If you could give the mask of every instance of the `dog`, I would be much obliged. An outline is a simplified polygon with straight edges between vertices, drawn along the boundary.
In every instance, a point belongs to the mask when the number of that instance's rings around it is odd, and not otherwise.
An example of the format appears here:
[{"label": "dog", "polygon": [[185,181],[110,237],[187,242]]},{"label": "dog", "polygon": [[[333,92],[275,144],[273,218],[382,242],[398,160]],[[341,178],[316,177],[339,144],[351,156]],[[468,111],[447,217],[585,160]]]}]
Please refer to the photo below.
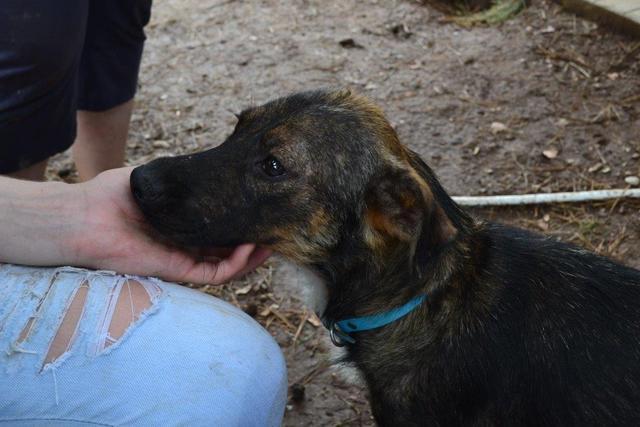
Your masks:
[{"label": "dog", "polygon": [[475,219],[448,196],[427,164],[415,153],[403,146],[379,107],[367,99],[346,90],[301,92],[242,112],[233,132],[221,146],[197,154],[157,159],[132,171],[131,192],[148,221],[163,235],[180,244],[190,246],[231,246],[250,241],[270,248],[311,271],[326,290],[327,298],[321,314],[336,344],[345,346],[345,362],[356,366],[366,383],[375,420],[380,426],[535,426],[640,425],[640,272],[579,248],[523,230]]}]

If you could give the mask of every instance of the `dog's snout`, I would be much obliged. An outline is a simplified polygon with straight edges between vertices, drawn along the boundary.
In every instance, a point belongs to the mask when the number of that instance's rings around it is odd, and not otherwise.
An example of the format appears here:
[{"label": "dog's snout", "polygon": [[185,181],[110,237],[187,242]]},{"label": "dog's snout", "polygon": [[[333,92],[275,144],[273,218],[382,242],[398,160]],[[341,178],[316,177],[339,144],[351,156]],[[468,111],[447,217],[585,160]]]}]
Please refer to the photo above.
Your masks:
[{"label": "dog's snout", "polygon": [[134,169],[131,175],[130,182],[132,193],[137,200],[144,203],[156,201],[162,197],[163,193],[159,180],[153,178],[145,171],[144,167],[139,167]]}]

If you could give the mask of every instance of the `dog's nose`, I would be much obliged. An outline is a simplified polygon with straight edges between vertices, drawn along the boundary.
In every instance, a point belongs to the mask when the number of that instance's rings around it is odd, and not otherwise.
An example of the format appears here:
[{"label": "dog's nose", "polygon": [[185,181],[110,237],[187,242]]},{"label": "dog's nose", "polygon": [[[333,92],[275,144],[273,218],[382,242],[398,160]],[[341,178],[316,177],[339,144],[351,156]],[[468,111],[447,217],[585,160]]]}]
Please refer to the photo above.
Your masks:
[{"label": "dog's nose", "polygon": [[162,190],[156,179],[154,181],[146,172],[143,166],[133,169],[130,179],[131,190],[134,197],[138,202],[145,203],[156,201],[162,196]]}]

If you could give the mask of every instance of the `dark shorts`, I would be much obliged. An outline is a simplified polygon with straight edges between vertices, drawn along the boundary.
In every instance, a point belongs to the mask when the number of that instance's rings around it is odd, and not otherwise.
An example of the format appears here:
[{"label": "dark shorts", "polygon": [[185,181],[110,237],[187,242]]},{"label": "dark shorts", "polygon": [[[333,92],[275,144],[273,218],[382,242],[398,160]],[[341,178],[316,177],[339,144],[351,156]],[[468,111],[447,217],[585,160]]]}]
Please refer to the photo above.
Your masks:
[{"label": "dark shorts", "polygon": [[13,172],[29,166],[67,149],[76,138],[76,110],[104,111],[130,100],[134,97],[145,36],[143,29],[150,17],[151,0],[2,0],[0,8],[0,174]]}]

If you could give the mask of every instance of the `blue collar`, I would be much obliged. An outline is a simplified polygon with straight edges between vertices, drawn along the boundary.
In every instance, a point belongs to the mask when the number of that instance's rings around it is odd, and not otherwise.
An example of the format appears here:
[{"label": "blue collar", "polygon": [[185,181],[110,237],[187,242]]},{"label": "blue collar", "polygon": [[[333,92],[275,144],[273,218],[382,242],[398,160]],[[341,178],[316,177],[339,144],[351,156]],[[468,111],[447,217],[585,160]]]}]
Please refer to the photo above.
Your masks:
[{"label": "blue collar", "polygon": [[408,314],[420,305],[426,299],[426,295],[422,294],[415,297],[405,304],[401,306],[385,312],[368,316],[352,318],[339,321],[325,321],[325,326],[329,330],[331,339],[334,345],[343,347],[346,343],[355,344],[355,339],[349,335],[354,332],[358,332],[380,328],[401,318]]}]

